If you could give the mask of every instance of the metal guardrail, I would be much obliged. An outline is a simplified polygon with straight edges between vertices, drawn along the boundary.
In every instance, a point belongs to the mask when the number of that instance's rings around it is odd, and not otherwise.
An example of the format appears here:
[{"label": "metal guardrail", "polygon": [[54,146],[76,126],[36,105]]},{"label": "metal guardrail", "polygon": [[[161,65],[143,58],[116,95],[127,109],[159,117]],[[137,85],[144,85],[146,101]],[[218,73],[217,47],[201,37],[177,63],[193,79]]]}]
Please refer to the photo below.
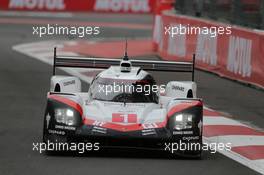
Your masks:
[{"label": "metal guardrail", "polygon": [[179,13],[194,16],[208,18],[221,21],[243,26],[260,29],[264,29],[264,0],[175,0],[175,10]]}]

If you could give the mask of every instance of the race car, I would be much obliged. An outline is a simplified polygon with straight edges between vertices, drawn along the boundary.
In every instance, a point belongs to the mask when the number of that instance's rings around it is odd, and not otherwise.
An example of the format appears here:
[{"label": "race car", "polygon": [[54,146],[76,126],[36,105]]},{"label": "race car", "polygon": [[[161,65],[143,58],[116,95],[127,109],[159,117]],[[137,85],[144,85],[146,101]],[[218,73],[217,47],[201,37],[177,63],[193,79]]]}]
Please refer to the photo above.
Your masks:
[{"label": "race car", "polygon": [[[100,149],[115,148],[125,148],[153,150],[159,150],[178,155],[200,157],[202,152],[203,104],[202,100],[196,97],[197,86],[194,80],[195,54],[192,62],[178,62],[162,61],[140,60],[130,60],[126,51],[123,59],[93,58],[66,56],[58,56],[54,47],[54,56],[53,75],[51,79],[50,91],[47,96],[47,104],[44,118],[43,137],[43,143],[51,142],[74,143],[84,142],[99,143]],[[82,92],[81,89],[81,82],[79,77],[56,75],[56,67],[104,69],[94,77],[90,84],[89,88]],[[146,71],[181,72],[187,72],[192,73],[192,81],[172,81],[164,85],[157,84],[152,74]]]}]

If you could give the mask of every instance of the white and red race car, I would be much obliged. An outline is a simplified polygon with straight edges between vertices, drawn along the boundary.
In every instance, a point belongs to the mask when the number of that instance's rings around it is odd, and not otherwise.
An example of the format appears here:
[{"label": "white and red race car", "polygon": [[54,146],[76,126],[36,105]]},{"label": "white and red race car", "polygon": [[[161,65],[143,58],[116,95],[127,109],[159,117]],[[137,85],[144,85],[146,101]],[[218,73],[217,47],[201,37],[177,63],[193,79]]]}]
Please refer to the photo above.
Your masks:
[{"label": "white and red race car", "polygon": [[[180,154],[194,156],[201,156],[202,135],[203,109],[203,103],[200,99],[196,98],[196,83],[192,81],[172,81],[167,83],[167,85],[157,85],[154,78],[148,71],[187,72],[192,73],[192,79],[194,76],[194,62],[180,62],[133,60],[129,60],[127,54],[121,59],[86,58],[78,57],[56,56],[56,47],[54,50],[54,58],[53,75],[51,78],[51,86],[48,95],[46,111],[44,117],[43,142],[62,142],[66,143],[75,142],[98,142],[102,148],[114,147],[121,148],[136,148],[166,150],[165,146],[179,144],[191,144],[195,145],[196,149],[175,151]],[[77,77],[56,75],[56,67],[87,68],[92,68],[105,69],[94,77],[91,83],[88,91],[81,92],[81,80]]]}]

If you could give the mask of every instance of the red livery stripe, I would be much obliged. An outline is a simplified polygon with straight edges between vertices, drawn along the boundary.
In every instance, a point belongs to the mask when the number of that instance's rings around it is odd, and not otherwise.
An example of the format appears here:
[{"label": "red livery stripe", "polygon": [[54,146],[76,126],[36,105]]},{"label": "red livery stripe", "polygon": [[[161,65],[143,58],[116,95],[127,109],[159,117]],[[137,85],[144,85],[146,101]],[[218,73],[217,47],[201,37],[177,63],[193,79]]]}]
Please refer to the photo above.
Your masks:
[{"label": "red livery stripe", "polygon": [[137,115],[135,114],[129,114],[128,117],[128,123],[137,123]]},{"label": "red livery stripe", "polygon": [[81,106],[77,103],[74,101],[64,97],[57,95],[48,95],[48,98],[53,99],[57,101],[65,104],[73,108],[79,112],[82,117],[83,114],[83,110]]},{"label": "red livery stripe", "polygon": [[127,123],[125,122],[130,123],[137,123],[137,115],[135,114],[129,114],[117,113],[113,113],[112,116],[112,122]]},{"label": "red livery stripe", "polygon": [[187,102],[179,104],[178,104],[171,109],[168,113],[167,116],[170,117],[177,112],[179,112],[194,106],[202,106],[202,102],[200,101],[195,101],[191,102]]},{"label": "red livery stripe", "polygon": [[[143,124],[129,124],[125,125],[123,124],[119,124],[107,122],[99,122],[91,119],[85,118],[84,120],[84,124],[87,125],[95,125],[95,126],[99,124],[102,127],[115,130],[122,132],[125,132],[134,131],[146,129]],[[158,122],[160,123],[155,123],[156,127],[154,128],[160,128],[165,127],[166,122]]]},{"label": "red livery stripe", "polygon": [[124,122],[124,116],[121,115],[123,114],[117,113],[113,113],[112,116],[112,122],[121,122],[119,123]]}]

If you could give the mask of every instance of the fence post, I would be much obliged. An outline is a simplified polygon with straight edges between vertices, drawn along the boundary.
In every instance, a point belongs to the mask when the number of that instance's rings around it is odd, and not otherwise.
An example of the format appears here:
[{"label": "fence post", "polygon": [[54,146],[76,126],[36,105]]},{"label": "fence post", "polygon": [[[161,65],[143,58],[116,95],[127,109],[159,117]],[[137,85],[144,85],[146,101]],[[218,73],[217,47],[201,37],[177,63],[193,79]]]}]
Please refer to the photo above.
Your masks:
[{"label": "fence post", "polygon": [[243,13],[241,0],[232,0],[231,11],[232,9],[232,15],[231,22],[236,24],[243,25],[243,21],[244,17],[243,19],[244,14]]},{"label": "fence post", "polygon": [[185,0],[175,0],[175,10],[183,14],[187,13],[186,12],[185,7]]},{"label": "fence post", "polygon": [[203,0],[195,0],[196,9],[195,10],[195,16],[200,17],[202,16],[203,8],[203,4],[204,6],[203,2],[204,4]]},{"label": "fence post", "polygon": [[261,1],[260,13],[261,15],[261,27],[260,25],[261,29],[264,29],[264,1],[262,0]]},{"label": "fence post", "polygon": [[217,19],[217,11],[216,4],[216,0],[210,0],[209,3],[210,1],[209,8],[209,17],[212,19]]}]

